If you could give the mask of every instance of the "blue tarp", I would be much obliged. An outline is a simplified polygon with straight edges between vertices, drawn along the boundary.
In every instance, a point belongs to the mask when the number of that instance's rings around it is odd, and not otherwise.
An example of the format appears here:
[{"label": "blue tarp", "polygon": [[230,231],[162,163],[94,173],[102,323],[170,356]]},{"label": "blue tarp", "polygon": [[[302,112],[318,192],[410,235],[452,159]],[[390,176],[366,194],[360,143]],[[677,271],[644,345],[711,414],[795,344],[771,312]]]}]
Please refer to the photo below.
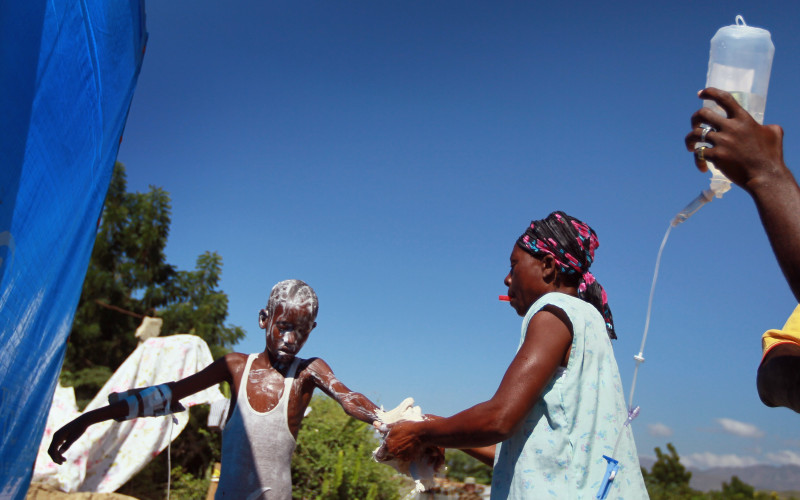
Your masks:
[{"label": "blue tarp", "polygon": [[18,0],[0,2],[0,498],[24,499],[28,488],[37,451],[64,356],[66,342],[88,264],[102,208],[141,63],[145,47],[144,0]]}]

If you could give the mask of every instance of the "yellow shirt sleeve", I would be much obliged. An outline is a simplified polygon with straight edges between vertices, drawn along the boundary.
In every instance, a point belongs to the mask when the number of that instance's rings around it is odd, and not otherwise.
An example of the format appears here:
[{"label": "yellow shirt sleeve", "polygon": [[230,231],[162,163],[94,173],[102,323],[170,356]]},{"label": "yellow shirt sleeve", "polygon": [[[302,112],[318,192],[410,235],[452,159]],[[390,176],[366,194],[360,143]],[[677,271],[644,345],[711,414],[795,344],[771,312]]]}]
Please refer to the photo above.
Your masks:
[{"label": "yellow shirt sleeve", "polygon": [[762,336],[762,358],[771,349],[775,346],[782,343],[792,343],[800,345],[800,304],[794,310],[781,330],[773,329],[766,331]]}]

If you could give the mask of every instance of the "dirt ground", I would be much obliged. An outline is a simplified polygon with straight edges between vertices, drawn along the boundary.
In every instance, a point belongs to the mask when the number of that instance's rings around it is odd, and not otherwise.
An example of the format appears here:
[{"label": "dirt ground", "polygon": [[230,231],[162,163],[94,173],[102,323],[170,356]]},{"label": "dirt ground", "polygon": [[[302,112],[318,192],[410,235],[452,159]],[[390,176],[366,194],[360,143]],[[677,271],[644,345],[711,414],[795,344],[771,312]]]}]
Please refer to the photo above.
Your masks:
[{"label": "dirt ground", "polygon": [[137,500],[137,498],[117,493],[93,493],[89,492],[77,493],[65,493],[41,484],[33,483],[30,487],[26,496],[26,500]]}]

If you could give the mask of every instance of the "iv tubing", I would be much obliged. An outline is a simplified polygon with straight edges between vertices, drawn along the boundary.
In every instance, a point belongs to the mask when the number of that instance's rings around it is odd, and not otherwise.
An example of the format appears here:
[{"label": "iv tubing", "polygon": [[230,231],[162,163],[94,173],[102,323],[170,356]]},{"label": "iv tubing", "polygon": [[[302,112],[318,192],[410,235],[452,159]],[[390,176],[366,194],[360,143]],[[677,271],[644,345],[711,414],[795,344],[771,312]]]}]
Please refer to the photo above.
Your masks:
[{"label": "iv tubing", "polygon": [[704,205],[712,200],[715,193],[713,189],[705,189],[681,211],[673,219],[668,227],[658,252],[648,303],[645,326],[639,354],[634,356],[636,363],[629,397],[628,406],[630,412],[633,408],[633,400],[638,373],[639,368],[644,359],[643,353],[648,333],[652,307],[652,303],[662,255],[667,240],[672,228],[684,222],[695,213]]},{"label": "iv tubing", "polygon": [[715,193],[714,189],[707,189],[702,192],[680,212],[675,216],[671,222],[671,227],[674,227],[684,222],[708,202],[712,201]]},{"label": "iv tubing", "polygon": [[633,408],[633,400],[638,372],[640,365],[644,360],[643,353],[648,333],[654,293],[656,283],[662,255],[664,247],[673,226],[674,225],[670,224],[665,234],[658,252],[649,298],[646,316],[646,321],[640,350],[638,355],[634,357],[636,361],[636,365],[633,377],[628,406],[629,410]]}]

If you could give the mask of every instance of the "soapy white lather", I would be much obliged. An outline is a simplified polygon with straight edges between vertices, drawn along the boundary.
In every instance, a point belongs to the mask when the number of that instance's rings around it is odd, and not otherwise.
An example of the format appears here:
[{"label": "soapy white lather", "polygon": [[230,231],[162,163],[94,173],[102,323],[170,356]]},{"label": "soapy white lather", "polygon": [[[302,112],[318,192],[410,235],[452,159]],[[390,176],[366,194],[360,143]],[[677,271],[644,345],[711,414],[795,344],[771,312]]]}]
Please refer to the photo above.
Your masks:
[{"label": "soapy white lather", "polygon": [[309,313],[315,315],[318,308],[318,300],[311,287],[299,280],[283,280],[272,287],[266,308],[269,317],[273,318],[275,307],[279,304],[294,308],[307,309]]},{"label": "soapy white lather", "polygon": [[[434,476],[435,472],[433,465],[425,457],[412,461],[403,461],[396,459],[380,460],[376,457],[383,446],[385,434],[382,435],[381,444],[373,453],[373,458],[379,462],[391,466],[396,470],[414,479],[416,491],[422,492],[435,486]],[[392,424],[401,421],[422,421],[424,419],[420,406],[414,406],[414,398],[408,397],[400,405],[389,411],[384,411],[382,406],[377,412],[377,418],[382,424]],[[385,425],[380,430],[385,433]]]}]

